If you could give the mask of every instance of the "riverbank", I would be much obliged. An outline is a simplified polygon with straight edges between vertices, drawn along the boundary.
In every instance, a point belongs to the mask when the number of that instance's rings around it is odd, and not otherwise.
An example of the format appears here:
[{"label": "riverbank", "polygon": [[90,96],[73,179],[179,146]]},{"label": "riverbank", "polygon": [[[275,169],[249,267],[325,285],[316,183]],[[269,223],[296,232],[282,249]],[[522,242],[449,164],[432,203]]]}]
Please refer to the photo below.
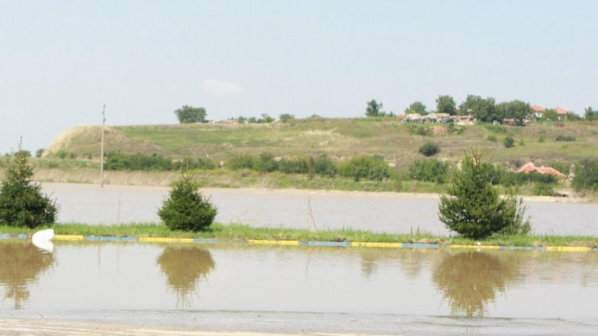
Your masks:
[{"label": "riverbank", "polygon": [[[504,246],[523,247],[581,247],[594,248],[598,247],[598,237],[576,236],[537,235],[521,236],[496,236],[479,241],[453,236],[434,235],[420,232],[413,232],[406,234],[399,234],[377,233],[366,231],[345,229],[341,230],[325,230],[319,231],[296,229],[272,228],[259,228],[242,225],[231,225],[213,224],[208,231],[198,232],[170,231],[166,226],[159,224],[138,224],[93,226],[84,224],[58,224],[53,227],[57,235],[71,236],[76,238],[60,237],[66,240],[84,240],[88,237],[135,237],[137,241],[160,242],[192,242],[196,239],[208,242],[226,242],[230,241],[249,242],[259,244],[259,241],[280,245],[287,245],[283,242],[293,242],[288,245],[300,245],[304,242],[356,243],[347,246],[368,246],[368,243],[427,244],[436,245],[440,247],[454,245],[490,247]],[[29,237],[36,231],[50,228],[46,227],[35,229],[17,228],[1,225],[0,234],[11,235],[25,235]],[[143,238],[174,238],[173,240],[147,239]],[[391,245],[371,245],[375,247],[394,247]],[[103,240],[99,238],[92,240]]]}]

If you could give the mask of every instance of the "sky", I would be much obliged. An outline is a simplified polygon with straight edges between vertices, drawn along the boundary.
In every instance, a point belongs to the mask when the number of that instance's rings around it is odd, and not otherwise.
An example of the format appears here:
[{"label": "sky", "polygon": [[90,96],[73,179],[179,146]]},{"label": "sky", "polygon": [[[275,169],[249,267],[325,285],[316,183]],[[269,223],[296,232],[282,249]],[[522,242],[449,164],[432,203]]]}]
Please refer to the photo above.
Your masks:
[{"label": "sky", "polygon": [[421,101],[432,110],[438,95],[452,95],[459,104],[469,94],[494,97],[498,101],[521,100],[546,107],[559,106],[582,114],[585,107],[598,104],[598,1],[478,1],[321,0],[165,1],[140,0],[64,1],[0,0],[0,154],[16,149],[21,135],[25,149],[47,148],[60,133],[76,126],[101,124],[101,110],[106,103],[107,125],[177,124],[174,110],[184,105],[207,108],[208,119],[226,119],[230,117],[291,114],[301,118],[316,114],[327,117],[356,117],[364,115],[367,100],[383,101],[385,111],[403,112],[413,101]]}]

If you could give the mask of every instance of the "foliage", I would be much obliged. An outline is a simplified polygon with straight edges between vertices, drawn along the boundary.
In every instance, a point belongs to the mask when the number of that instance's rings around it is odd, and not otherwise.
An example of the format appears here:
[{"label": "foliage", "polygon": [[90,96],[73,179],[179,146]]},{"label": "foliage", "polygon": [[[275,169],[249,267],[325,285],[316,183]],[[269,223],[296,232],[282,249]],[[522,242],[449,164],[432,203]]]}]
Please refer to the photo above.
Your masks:
[{"label": "foliage", "polygon": [[429,160],[416,160],[409,168],[410,178],[420,181],[443,183],[447,180],[448,175],[449,167],[448,163],[440,161],[436,159]]},{"label": "foliage", "polygon": [[591,106],[585,108],[585,112],[584,117],[586,121],[594,121],[598,120],[598,110],[593,110]]},{"label": "foliage", "polygon": [[353,178],[356,181],[363,179],[375,181],[382,181],[382,180],[390,177],[391,173],[390,167],[389,167],[381,156],[358,156],[352,158],[350,161],[342,165],[339,172],[341,176]]},{"label": "foliage", "polygon": [[41,193],[41,186],[33,182],[34,171],[28,160],[28,156],[25,152],[21,151],[14,154],[14,163],[9,167],[5,173],[5,178],[0,188],[0,223],[11,226],[33,228],[51,224],[55,222],[58,210],[55,201],[51,201],[49,197]]},{"label": "foliage", "polygon": [[321,176],[330,177],[335,177],[338,170],[336,165],[333,160],[329,158],[326,154],[323,154],[314,159],[311,159],[313,163],[312,162],[313,171],[317,174]]},{"label": "foliage", "polygon": [[269,153],[262,153],[257,160],[254,161],[254,164],[253,169],[254,169],[259,172],[265,172],[263,173],[272,172],[278,170],[279,166],[277,161],[275,159],[273,154]]},{"label": "foliage", "polygon": [[369,117],[375,117],[379,116],[380,113],[383,106],[382,102],[379,103],[374,99],[367,103],[366,112],[366,116]]},{"label": "foliage", "polygon": [[308,160],[304,158],[288,159],[282,158],[278,163],[279,168],[280,172],[287,174],[306,174],[310,172],[310,169],[308,164]]},{"label": "foliage", "polygon": [[426,141],[419,149],[419,153],[420,153],[428,157],[435,155],[440,152],[440,150],[439,146],[435,143],[431,141]]},{"label": "foliage", "polygon": [[429,113],[426,110],[426,106],[421,102],[417,101],[417,102],[412,103],[409,107],[405,109],[405,114],[418,114],[425,115]]},{"label": "foliage", "polygon": [[482,164],[480,152],[473,150],[471,155],[466,155],[462,166],[462,170],[455,173],[455,179],[449,190],[449,194],[441,196],[439,211],[439,218],[449,229],[458,233],[464,237],[474,239],[483,239],[496,233],[515,234],[527,234],[531,230],[529,220],[524,222],[524,215],[525,209],[519,200],[512,196],[501,198],[496,189],[492,187],[488,173]]},{"label": "foliage", "polygon": [[469,114],[469,113],[479,121],[486,122],[492,122],[500,119],[500,117],[496,107],[494,98],[489,97],[485,99],[481,98],[480,96],[468,95],[465,102],[464,102],[459,106],[460,114]]},{"label": "foliage", "polygon": [[232,170],[253,169],[254,169],[256,163],[256,159],[252,155],[248,154],[239,154],[241,155],[236,155],[230,158],[226,163],[226,167]]},{"label": "foliage", "polygon": [[456,113],[456,104],[452,96],[446,95],[440,95],[436,100],[437,108],[437,112],[440,113],[446,113],[451,115],[455,115]]},{"label": "foliage", "polygon": [[556,137],[556,141],[561,142],[571,142],[576,141],[576,138],[572,136],[566,135],[559,135]]},{"label": "foliage", "polygon": [[582,117],[577,114],[573,112],[568,112],[566,116],[566,121],[579,121],[583,120]]},{"label": "foliage", "polygon": [[589,190],[598,191],[598,160],[583,159],[576,166],[575,176],[572,183],[572,187],[578,192]]},{"label": "foliage", "polygon": [[548,121],[546,120],[553,121],[558,121],[559,119],[558,113],[553,109],[547,109],[547,110],[543,112],[541,119],[543,121]]},{"label": "foliage", "polygon": [[410,124],[408,124],[408,128],[411,135],[413,135],[430,136],[432,133],[431,128],[424,125]]},{"label": "foliage", "polygon": [[55,153],[55,156],[61,159],[65,159],[68,155],[68,153],[67,152],[63,150],[60,150]]},{"label": "foliage", "polygon": [[487,138],[487,140],[493,142],[497,142],[497,140],[498,140],[496,136],[491,134],[491,136],[490,134]]},{"label": "foliage", "polygon": [[238,123],[241,124],[245,124],[247,122],[247,118],[243,116],[239,116],[237,119]]},{"label": "foliage", "polygon": [[109,153],[106,157],[104,167],[106,170],[123,171],[127,170],[131,171],[135,171],[139,170],[144,171],[150,171],[154,170],[159,171],[167,171],[173,169],[173,164],[171,159],[164,158],[160,155],[154,154],[151,156],[141,154]]},{"label": "foliage", "polygon": [[174,112],[177,118],[181,124],[188,123],[196,123],[205,121],[206,116],[206,112],[205,108],[201,107],[196,108],[188,105],[184,105],[184,106],[178,109]]},{"label": "foliage", "polygon": [[536,183],[534,186],[534,195],[541,196],[554,196],[555,194],[554,190],[551,184],[545,183]]},{"label": "foliage", "polygon": [[511,136],[506,136],[503,143],[505,147],[506,148],[510,148],[514,147],[515,143],[515,141],[513,137]]},{"label": "foliage", "polygon": [[282,114],[279,116],[279,120],[284,123],[288,122],[288,121],[296,119],[294,118],[296,117],[292,114],[290,114],[284,113],[286,114]]},{"label": "foliage", "polygon": [[274,118],[267,114],[262,114],[260,119],[257,120],[257,123],[271,123],[275,121],[275,118]]},{"label": "foliage", "polygon": [[169,193],[169,197],[164,201],[163,205],[158,214],[165,225],[171,230],[196,231],[203,231],[209,228],[217,214],[217,208],[211,203],[209,198],[205,199],[199,191],[199,187],[195,181],[193,175],[188,171],[182,173],[181,179],[174,183],[173,187]]},{"label": "foliage", "polygon": [[497,105],[498,114],[501,119],[514,119],[517,126],[525,126],[525,121],[533,112],[529,104],[519,100],[515,100],[510,102],[504,102]]}]

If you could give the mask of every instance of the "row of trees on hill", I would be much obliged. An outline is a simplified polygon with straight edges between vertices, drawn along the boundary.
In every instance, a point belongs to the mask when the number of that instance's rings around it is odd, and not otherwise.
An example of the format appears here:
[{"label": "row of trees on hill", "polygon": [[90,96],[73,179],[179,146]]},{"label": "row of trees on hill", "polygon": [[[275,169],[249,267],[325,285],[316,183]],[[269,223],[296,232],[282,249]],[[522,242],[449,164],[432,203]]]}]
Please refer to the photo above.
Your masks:
[{"label": "row of trees on hill", "polygon": [[[491,97],[484,98],[474,95],[468,95],[465,101],[457,106],[454,98],[448,95],[440,95],[436,100],[436,110],[430,112],[426,105],[419,101],[412,103],[404,110],[405,114],[416,114],[426,115],[430,113],[446,113],[450,115],[470,115],[482,122],[487,122],[500,121],[506,119],[513,119],[517,125],[523,125],[525,120],[529,118],[534,112],[529,103],[518,100],[497,103],[495,99]],[[375,100],[368,101],[365,115],[369,117],[394,116],[394,112],[381,112],[383,103]],[[543,114],[541,119],[554,121],[559,120],[559,114],[553,109],[547,109]],[[598,120],[598,111],[589,107],[585,109],[584,119],[589,121]],[[567,120],[580,120],[583,118],[574,113],[570,112],[567,116]]]}]

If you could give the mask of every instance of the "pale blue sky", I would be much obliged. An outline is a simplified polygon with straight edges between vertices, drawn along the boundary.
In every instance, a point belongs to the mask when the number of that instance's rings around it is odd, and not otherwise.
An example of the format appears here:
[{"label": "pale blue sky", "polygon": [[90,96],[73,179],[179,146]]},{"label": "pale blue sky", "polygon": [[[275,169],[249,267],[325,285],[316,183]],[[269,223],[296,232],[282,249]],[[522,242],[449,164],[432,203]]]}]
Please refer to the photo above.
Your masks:
[{"label": "pale blue sky", "polygon": [[101,105],[107,104],[108,125],[176,123],[173,110],[183,105],[204,106],[210,119],[224,119],[232,116],[291,113],[301,117],[317,114],[329,117],[354,117],[363,115],[367,101],[373,98],[384,102],[385,110],[402,112],[413,101],[422,101],[430,108],[439,94],[453,95],[459,103],[469,93],[504,100],[519,99],[547,107],[561,106],[579,113],[588,105],[598,106],[598,1],[348,1],[147,1],[28,1],[0,0],[0,153],[15,148],[21,134],[27,149],[46,147],[63,131],[79,125],[101,123]]}]

